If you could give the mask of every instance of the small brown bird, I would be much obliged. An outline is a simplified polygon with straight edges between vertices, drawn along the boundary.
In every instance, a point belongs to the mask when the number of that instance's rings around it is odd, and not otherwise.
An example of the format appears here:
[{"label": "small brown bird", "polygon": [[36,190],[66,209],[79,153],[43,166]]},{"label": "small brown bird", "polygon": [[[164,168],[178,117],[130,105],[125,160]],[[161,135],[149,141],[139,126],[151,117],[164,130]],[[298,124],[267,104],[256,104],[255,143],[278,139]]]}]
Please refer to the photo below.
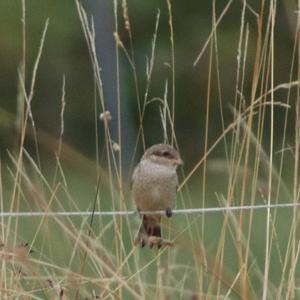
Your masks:
[{"label": "small brown bird", "polygon": [[[178,179],[176,169],[178,166],[184,164],[178,152],[171,146],[167,144],[158,144],[147,149],[138,165],[135,168],[132,179],[132,195],[138,210],[143,212],[148,211],[165,210],[167,218],[172,216],[172,209],[175,205],[176,196],[176,192],[178,184]],[[140,243],[143,248],[147,244],[151,247],[154,245],[161,247],[163,243],[161,236],[161,230],[160,225],[161,215],[150,215],[142,214],[142,224],[138,233],[135,243]]]}]

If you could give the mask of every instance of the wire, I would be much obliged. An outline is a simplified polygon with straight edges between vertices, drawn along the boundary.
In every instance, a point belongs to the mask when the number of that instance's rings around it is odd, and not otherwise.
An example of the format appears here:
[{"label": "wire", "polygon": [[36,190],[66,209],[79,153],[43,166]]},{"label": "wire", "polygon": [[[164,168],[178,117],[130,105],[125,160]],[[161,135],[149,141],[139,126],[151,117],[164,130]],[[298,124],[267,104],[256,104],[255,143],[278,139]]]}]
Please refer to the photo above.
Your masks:
[{"label": "wire", "polygon": [[[92,215],[101,217],[110,216],[128,216],[141,214],[154,215],[165,215],[166,211],[156,211],[138,212],[134,210],[129,211],[82,211],[75,212],[70,211],[60,212],[44,212],[40,211],[36,212],[0,212],[0,218],[15,217],[71,217],[88,216],[92,216]],[[280,208],[300,208],[300,203],[281,203],[283,204],[259,205],[231,206],[220,207],[202,208],[178,209],[172,210],[172,214],[194,214],[225,212],[231,212],[243,210],[249,210]]]}]

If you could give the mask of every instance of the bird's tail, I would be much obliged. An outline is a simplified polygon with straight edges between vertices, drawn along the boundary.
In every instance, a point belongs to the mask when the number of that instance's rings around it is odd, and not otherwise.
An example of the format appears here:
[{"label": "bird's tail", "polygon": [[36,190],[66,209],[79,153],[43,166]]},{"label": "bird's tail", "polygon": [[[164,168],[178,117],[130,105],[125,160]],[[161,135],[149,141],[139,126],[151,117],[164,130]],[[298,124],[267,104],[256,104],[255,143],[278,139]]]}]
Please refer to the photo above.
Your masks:
[{"label": "bird's tail", "polygon": [[161,216],[155,216],[143,215],[142,218],[142,223],[140,227],[139,231],[135,240],[135,244],[140,244],[142,248],[143,247],[148,244],[151,247],[156,244],[160,249],[161,245],[161,231],[160,222]]}]

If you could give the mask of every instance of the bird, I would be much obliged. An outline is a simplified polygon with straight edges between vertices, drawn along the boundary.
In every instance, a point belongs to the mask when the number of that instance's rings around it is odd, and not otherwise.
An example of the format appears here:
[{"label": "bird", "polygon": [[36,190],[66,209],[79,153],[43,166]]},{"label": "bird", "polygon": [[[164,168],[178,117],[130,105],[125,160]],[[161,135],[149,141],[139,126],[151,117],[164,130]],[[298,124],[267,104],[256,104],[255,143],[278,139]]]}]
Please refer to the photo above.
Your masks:
[{"label": "bird", "polygon": [[[159,248],[165,243],[161,236],[161,226],[160,228],[161,215],[146,214],[147,211],[151,211],[164,210],[167,217],[172,217],[172,209],[175,205],[178,184],[177,167],[183,164],[183,162],[177,150],[174,149],[171,145],[165,144],[155,144],[146,150],[140,161],[135,168],[132,177],[132,197],[135,203],[138,212],[142,212],[142,223],[135,240],[135,244],[140,244],[142,248],[146,245],[148,245],[152,248],[154,244]],[[167,241],[164,245],[168,245]]]}]

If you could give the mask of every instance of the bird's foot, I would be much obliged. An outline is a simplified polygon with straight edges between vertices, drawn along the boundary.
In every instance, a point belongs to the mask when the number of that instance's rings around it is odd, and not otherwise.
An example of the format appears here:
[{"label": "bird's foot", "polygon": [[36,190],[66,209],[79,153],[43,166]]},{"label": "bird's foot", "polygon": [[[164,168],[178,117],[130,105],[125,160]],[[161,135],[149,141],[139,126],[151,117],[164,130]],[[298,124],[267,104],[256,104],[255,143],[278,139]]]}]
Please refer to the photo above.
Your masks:
[{"label": "bird's foot", "polygon": [[169,218],[171,217],[173,213],[172,214],[172,209],[171,208],[167,208],[165,211],[166,216]]},{"label": "bird's foot", "polygon": [[174,242],[170,240],[163,239],[162,238],[160,247],[173,247],[174,246]]},{"label": "bird's foot", "polygon": [[147,245],[151,248],[155,247],[156,245],[158,249],[159,249],[163,247],[172,247],[174,246],[174,242],[169,240],[164,239],[160,237],[152,236],[148,236],[144,235],[142,236],[141,236],[134,241],[135,246],[136,245],[138,244],[143,248]]},{"label": "bird's foot", "polygon": [[148,244],[151,249],[152,247],[157,245],[159,249],[161,246],[162,239],[161,237],[153,236],[149,236],[148,239]]}]

